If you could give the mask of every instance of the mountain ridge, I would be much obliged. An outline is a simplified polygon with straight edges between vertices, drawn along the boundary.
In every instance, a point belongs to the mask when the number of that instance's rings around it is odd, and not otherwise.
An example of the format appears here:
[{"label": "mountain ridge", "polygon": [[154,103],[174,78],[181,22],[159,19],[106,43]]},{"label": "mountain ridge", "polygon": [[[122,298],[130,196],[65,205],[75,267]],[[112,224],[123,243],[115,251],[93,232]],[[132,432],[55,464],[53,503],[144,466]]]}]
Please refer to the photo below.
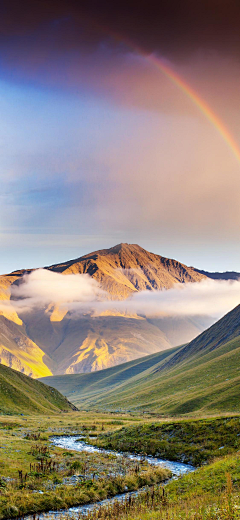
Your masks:
[{"label": "mountain ridge", "polygon": [[209,278],[217,280],[239,280],[240,278],[240,273],[235,271],[215,272],[211,272],[203,270],[197,269],[195,270],[198,272],[204,275]]},{"label": "mountain ridge", "polygon": [[226,343],[240,336],[240,304],[233,309],[201,334],[190,342],[175,355],[172,359],[162,366],[159,370],[164,370],[179,363],[184,361],[193,355],[198,354],[202,352],[206,353],[207,349],[210,352],[216,349]]},{"label": "mountain ridge", "polygon": [[[11,297],[11,286],[20,282],[23,275],[31,273],[30,268],[0,276],[0,296],[9,303],[8,310],[2,311],[0,318],[0,361],[34,377],[39,377],[59,373],[76,373],[102,369],[119,363],[126,362],[141,356],[154,353],[187,342],[204,330],[212,321],[205,317],[163,317],[151,319],[145,316],[129,315],[112,310],[104,312],[97,316],[85,315],[73,320],[68,312],[60,312],[56,304],[36,309],[30,313],[15,310]],[[207,279],[206,275],[200,273],[195,268],[187,266],[176,260],[160,256],[150,252],[136,244],[121,243],[111,248],[92,252],[72,260],[43,267],[49,271],[62,274],[66,276],[70,274],[87,274],[97,281],[109,300],[124,300],[132,295],[145,290],[156,290],[169,289],[178,284],[197,282]],[[31,354],[31,349],[38,361],[34,364]]]}]

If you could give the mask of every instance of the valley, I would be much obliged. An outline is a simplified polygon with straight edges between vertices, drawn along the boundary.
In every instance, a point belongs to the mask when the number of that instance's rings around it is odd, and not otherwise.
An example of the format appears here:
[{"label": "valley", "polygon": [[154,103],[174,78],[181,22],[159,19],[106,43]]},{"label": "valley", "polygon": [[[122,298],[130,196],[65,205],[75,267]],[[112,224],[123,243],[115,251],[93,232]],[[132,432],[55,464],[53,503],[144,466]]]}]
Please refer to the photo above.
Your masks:
[{"label": "valley", "polygon": [[181,347],[142,358],[138,360],[96,373],[88,374],[65,375],[41,379],[54,386],[78,406],[84,409],[88,409],[120,411],[147,411],[152,413],[177,415],[182,414],[205,414],[229,412],[239,412],[240,364],[240,306],[238,306],[200,335],[186,346]]},{"label": "valley", "polygon": [[[146,415],[113,414],[85,412],[69,412],[62,415],[54,414],[50,417],[29,415],[22,416],[0,417],[0,465],[1,469],[0,488],[0,519],[15,518],[25,515],[29,518],[44,511],[43,519],[58,517],[60,512],[62,518],[84,518],[93,519],[134,518],[156,518],[172,520],[176,518],[193,519],[198,510],[198,520],[213,519],[223,518],[227,520],[238,518],[239,497],[238,492],[240,480],[238,446],[235,441],[238,437],[240,429],[240,417],[230,415],[219,418],[200,419],[154,420]],[[159,456],[163,459],[194,461],[200,467],[194,470],[185,463],[179,463],[180,478],[169,480],[171,474],[163,460],[160,466],[151,465],[151,459],[145,455],[152,455],[153,441]],[[121,453],[95,449],[91,449],[91,444],[119,449]],[[128,450],[141,455],[131,459],[123,452]],[[199,453],[199,446],[204,446],[203,457],[197,460],[195,454]],[[207,517],[209,508],[214,511],[215,516]],[[218,450],[224,443],[224,453]],[[119,493],[123,494],[120,500],[116,497]],[[175,471],[174,461],[170,467]],[[217,450],[220,456],[214,459]],[[98,502],[103,501],[99,509]],[[87,504],[94,504],[89,509]]]}]

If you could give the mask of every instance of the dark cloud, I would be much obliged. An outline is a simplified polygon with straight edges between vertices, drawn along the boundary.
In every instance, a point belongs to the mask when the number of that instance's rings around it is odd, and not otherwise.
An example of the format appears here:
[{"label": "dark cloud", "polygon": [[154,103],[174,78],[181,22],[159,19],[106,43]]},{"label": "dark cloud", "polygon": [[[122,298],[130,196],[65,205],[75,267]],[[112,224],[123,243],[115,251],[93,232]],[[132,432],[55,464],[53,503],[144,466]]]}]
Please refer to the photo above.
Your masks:
[{"label": "dark cloud", "polygon": [[185,0],[181,1],[177,0],[139,2],[132,0],[128,1],[86,0],[53,0],[49,1],[39,0],[16,0],[11,2],[3,0],[1,4],[0,36],[3,43],[10,40],[19,39],[27,44],[30,37],[34,45],[34,39],[48,39],[51,33],[51,42],[65,49],[73,49],[89,46],[95,46],[115,34],[124,40],[132,40],[148,51],[158,51],[167,55],[177,54],[180,58],[199,49],[211,49],[226,53],[240,53],[240,5],[238,0]]}]

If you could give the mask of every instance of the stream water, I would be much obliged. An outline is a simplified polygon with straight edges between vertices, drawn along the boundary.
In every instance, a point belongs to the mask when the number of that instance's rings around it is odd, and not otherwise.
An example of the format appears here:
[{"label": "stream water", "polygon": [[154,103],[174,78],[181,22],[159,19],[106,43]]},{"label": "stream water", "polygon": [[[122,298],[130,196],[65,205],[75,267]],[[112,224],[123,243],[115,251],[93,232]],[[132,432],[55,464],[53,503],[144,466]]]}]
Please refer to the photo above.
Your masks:
[{"label": "stream water", "polygon": [[[40,520],[56,520],[63,516],[73,519],[73,520],[78,518],[79,514],[83,515],[95,508],[113,503],[115,501],[124,499],[130,496],[136,496],[144,490],[137,490],[139,491],[128,492],[100,502],[72,507],[67,510],[55,511],[51,511],[38,515]],[[142,460],[142,457],[136,454],[124,453],[101,449],[81,441],[79,436],[63,436],[59,437],[52,437],[51,442],[56,446],[68,450],[83,451],[93,453],[100,453],[111,454],[120,457],[124,456],[134,461],[138,461]],[[188,464],[148,456],[143,458],[151,465],[160,466],[170,469],[175,479],[183,475],[189,472],[194,471],[194,467]],[[24,520],[30,520],[33,516],[27,516]]]}]

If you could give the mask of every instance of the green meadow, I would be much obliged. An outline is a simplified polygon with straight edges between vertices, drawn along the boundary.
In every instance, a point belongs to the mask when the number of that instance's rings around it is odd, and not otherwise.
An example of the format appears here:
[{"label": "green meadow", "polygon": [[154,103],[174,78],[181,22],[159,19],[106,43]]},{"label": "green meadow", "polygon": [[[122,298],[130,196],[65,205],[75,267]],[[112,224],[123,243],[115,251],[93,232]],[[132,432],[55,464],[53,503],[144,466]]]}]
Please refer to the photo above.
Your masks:
[{"label": "green meadow", "polygon": [[[93,412],[70,412],[48,415],[0,416],[0,519],[16,518],[25,514],[34,514],[49,510],[64,509],[75,505],[91,503],[123,493],[145,487],[145,492],[125,503],[112,505],[101,509],[101,517],[99,512],[91,513],[90,518],[126,518],[147,520],[151,518],[222,519],[240,518],[236,516],[201,516],[199,511],[219,511],[229,505],[238,514],[237,508],[240,476],[239,450],[240,416],[216,417],[204,419],[180,419],[159,421],[133,414],[109,414]],[[171,477],[169,470],[150,467],[143,459],[136,470],[136,463],[123,456],[119,457],[103,453],[99,454],[80,452],[55,447],[51,442],[51,435],[72,435],[84,436],[86,442],[120,451],[132,451],[185,462],[190,462],[199,468],[194,472],[171,481],[163,488],[163,483]]]},{"label": "green meadow", "polygon": [[86,440],[91,439],[91,435],[97,436],[100,432],[113,430],[124,424],[128,425],[139,421],[139,418],[115,416],[108,414],[92,414],[75,412],[48,416],[33,415],[17,416],[0,416],[0,518],[14,518],[27,514],[32,514],[55,509],[65,509],[72,506],[101,500],[124,492],[126,488],[130,491],[162,482],[170,477],[170,472],[163,468],[153,468],[144,461],[136,467],[136,462],[127,460],[124,456],[120,458],[113,455],[76,452],[55,447],[51,442],[51,435],[83,435]]},{"label": "green meadow", "polygon": [[104,448],[118,451],[148,454],[153,456],[191,464],[197,466],[210,462],[217,457],[233,453],[240,450],[240,416],[235,417],[213,418],[193,420],[180,420],[161,422],[155,422],[123,427],[119,430],[106,433],[100,433],[97,440],[97,445]]}]

